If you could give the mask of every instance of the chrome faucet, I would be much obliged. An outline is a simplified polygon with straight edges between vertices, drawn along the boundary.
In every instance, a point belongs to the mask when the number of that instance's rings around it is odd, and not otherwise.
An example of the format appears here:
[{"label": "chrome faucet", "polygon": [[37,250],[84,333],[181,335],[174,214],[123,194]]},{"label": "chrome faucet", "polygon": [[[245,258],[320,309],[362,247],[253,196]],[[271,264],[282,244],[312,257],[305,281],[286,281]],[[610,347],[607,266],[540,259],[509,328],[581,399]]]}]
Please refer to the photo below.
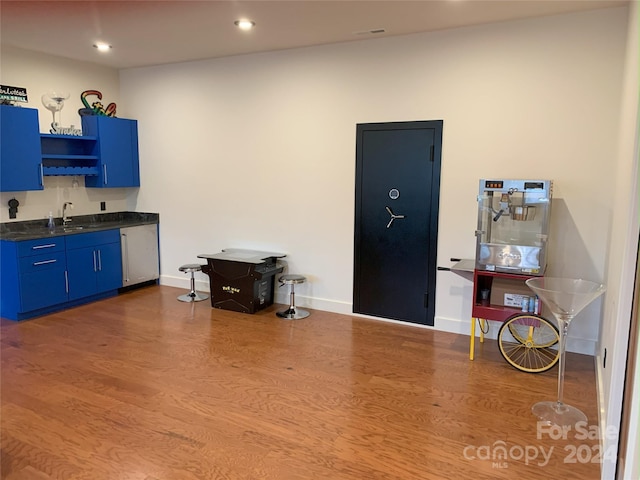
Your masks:
[{"label": "chrome faucet", "polygon": [[72,221],[72,218],[68,217],[67,213],[67,209],[73,209],[73,203],[71,202],[65,202],[63,205],[63,227],[67,227],[68,223]]}]

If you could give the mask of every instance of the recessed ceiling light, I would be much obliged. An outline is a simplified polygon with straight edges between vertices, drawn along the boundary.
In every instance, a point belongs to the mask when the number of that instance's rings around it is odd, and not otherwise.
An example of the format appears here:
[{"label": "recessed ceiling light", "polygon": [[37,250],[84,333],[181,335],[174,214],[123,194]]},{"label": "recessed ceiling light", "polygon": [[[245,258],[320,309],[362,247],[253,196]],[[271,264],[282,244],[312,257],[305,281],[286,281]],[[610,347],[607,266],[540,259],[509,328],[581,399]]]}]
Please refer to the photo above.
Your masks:
[{"label": "recessed ceiling light", "polygon": [[242,30],[248,30],[252,29],[255,25],[255,22],[248,20],[238,20],[233,23]]},{"label": "recessed ceiling light", "polygon": [[99,50],[97,51],[104,52],[108,52],[112,47],[111,45],[104,43],[97,43],[93,45],[93,46]]}]

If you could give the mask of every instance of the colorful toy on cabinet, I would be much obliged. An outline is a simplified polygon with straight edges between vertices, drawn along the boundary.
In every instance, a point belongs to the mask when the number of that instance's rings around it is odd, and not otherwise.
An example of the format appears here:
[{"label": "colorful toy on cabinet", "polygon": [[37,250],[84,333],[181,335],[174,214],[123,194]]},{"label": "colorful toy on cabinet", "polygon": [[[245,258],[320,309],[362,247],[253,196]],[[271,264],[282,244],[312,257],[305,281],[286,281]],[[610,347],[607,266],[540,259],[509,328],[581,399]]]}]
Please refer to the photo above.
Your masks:
[{"label": "colorful toy on cabinet", "polygon": [[[94,115],[114,117],[116,116],[116,104],[112,102],[105,108],[101,102],[103,96],[101,92],[97,90],[87,90],[82,92],[80,97],[82,102],[85,107],[79,110],[78,113],[81,116],[87,116]],[[90,104],[86,97],[95,96],[99,99]]]}]

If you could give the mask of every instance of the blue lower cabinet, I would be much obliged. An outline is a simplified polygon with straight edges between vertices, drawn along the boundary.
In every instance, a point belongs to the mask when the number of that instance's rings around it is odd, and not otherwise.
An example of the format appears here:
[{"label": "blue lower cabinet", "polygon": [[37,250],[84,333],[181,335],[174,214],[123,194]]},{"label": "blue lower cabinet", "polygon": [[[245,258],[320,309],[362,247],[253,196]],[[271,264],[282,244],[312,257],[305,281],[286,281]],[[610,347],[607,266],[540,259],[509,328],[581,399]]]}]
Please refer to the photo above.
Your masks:
[{"label": "blue lower cabinet", "polygon": [[96,232],[67,237],[67,262],[69,289],[69,300],[75,300],[115,290],[122,286],[122,269],[119,230],[108,230],[110,231]]},{"label": "blue lower cabinet", "polygon": [[31,311],[63,303],[68,300],[66,288],[65,255],[64,251],[24,258],[21,260],[20,293],[20,298],[23,311]]},{"label": "blue lower cabinet", "polygon": [[123,286],[122,258],[119,231],[118,234],[118,242],[100,245],[98,252],[98,264],[99,270],[96,277],[98,293],[110,291],[114,290]]},{"label": "blue lower cabinet", "polygon": [[59,305],[63,305],[68,301],[66,277],[66,264],[65,241],[64,237],[56,237],[18,242],[8,241],[0,241],[0,315],[5,318],[17,320],[34,316],[34,312],[38,312],[44,309],[54,309]]},{"label": "blue lower cabinet", "polygon": [[117,294],[117,289],[122,286],[122,271],[119,229],[16,242],[4,240],[0,241],[0,316],[14,320],[20,320],[41,315],[97,299]]},{"label": "blue lower cabinet", "polygon": [[67,261],[69,288],[69,299],[72,300],[94,295],[97,291],[96,286],[96,277],[97,267],[96,250],[92,247],[87,247],[70,250],[67,253]]}]

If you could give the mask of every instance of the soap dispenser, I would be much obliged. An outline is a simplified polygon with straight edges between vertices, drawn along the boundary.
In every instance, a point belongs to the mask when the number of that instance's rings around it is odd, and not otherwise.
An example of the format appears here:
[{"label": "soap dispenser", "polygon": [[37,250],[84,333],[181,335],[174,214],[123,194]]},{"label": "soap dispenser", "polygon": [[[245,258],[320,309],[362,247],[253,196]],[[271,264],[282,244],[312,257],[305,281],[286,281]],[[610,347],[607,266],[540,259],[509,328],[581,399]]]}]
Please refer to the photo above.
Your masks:
[{"label": "soap dispenser", "polygon": [[55,231],[55,224],[52,212],[49,212],[48,221],[48,229],[50,233],[54,233]]}]

